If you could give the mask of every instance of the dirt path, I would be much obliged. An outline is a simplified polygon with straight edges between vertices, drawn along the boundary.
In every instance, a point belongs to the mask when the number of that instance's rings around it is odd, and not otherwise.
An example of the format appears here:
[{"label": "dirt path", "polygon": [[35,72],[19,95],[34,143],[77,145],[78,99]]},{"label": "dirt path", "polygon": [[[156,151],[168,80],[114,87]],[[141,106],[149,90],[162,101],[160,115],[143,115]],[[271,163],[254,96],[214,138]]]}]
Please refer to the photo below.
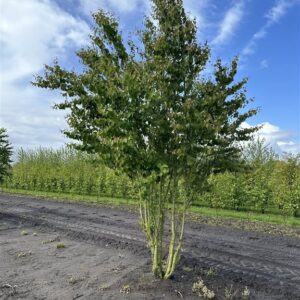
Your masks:
[{"label": "dirt path", "polygon": [[[241,292],[247,285],[251,292],[250,299],[300,299],[300,239],[286,236],[277,236],[193,223],[187,224],[186,233],[186,241],[181,262],[173,279],[166,282],[160,282],[154,279],[149,272],[150,266],[148,250],[145,246],[144,237],[139,228],[137,215],[131,212],[104,207],[79,204],[72,204],[0,194],[0,299],[92,299],[174,299],[174,297],[189,299],[197,299],[190,289],[199,276],[203,278],[208,287],[214,290],[218,299],[224,299],[224,290],[232,288],[232,293],[236,295],[234,299],[241,299]],[[55,249],[59,239],[66,245],[66,249]],[[25,229],[29,232],[28,236],[19,234]]]}]

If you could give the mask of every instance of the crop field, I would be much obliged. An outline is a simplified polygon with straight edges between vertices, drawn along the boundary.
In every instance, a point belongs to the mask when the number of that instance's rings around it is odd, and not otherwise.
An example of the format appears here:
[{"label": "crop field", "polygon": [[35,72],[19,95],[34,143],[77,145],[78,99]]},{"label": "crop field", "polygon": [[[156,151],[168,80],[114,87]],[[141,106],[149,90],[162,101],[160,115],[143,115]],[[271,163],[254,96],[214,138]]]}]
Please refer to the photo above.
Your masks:
[{"label": "crop field", "polygon": [[193,291],[193,284],[201,278],[206,286],[215,293],[217,299],[244,299],[242,295],[248,288],[250,296],[245,299],[299,299],[300,273],[300,264],[299,229],[295,228],[293,234],[287,235],[283,232],[273,234],[242,230],[235,228],[205,224],[202,220],[188,222],[186,230],[186,242],[180,263],[172,279],[163,282],[159,279],[155,279],[150,271],[149,251],[145,245],[144,235],[140,232],[135,212],[118,208],[34,199],[29,197],[0,194],[0,231],[1,267],[0,280],[1,284],[0,295],[1,299],[175,299],[199,299]]}]

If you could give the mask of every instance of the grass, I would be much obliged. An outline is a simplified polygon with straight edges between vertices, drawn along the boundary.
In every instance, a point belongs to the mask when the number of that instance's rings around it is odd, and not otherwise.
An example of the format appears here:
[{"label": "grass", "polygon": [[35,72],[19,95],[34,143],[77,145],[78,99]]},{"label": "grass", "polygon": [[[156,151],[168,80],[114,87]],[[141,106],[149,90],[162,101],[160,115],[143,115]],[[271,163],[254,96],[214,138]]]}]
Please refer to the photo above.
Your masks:
[{"label": "grass", "polygon": [[21,233],[22,236],[24,236],[28,235],[28,232],[26,230],[22,230]]},{"label": "grass", "polygon": [[2,187],[0,191],[7,193],[25,195],[27,195],[38,198],[53,199],[58,201],[80,203],[102,204],[106,204],[112,206],[137,206],[137,201],[133,199],[117,198],[109,197],[103,196],[105,197],[86,195],[82,195],[70,193],[47,192],[41,191],[34,191],[19,189],[6,188]]},{"label": "grass", "polygon": [[[275,214],[264,214],[252,212],[238,211],[222,209],[216,209],[196,206],[192,206],[189,210],[190,219],[196,219],[202,216],[222,219],[243,220],[260,223],[277,224],[289,226],[295,226],[300,227],[300,218]],[[54,199],[58,201],[65,201],[75,203],[85,203],[105,205],[116,207],[123,207],[137,209],[138,205],[137,201],[133,199],[115,198],[73,194],[67,193],[47,192],[33,191],[17,189],[6,188],[2,187],[2,192],[15,194],[28,195],[33,197],[49,199]]]},{"label": "grass", "polygon": [[26,252],[21,252],[23,251],[19,252],[18,251],[17,256],[19,258],[26,257],[27,256]]},{"label": "grass", "polygon": [[213,299],[215,298],[215,294],[211,289],[210,291],[204,283],[202,279],[199,279],[198,282],[196,282],[193,284],[192,291],[197,294],[200,298],[209,299]]},{"label": "grass", "polygon": [[129,284],[127,284],[121,287],[123,288],[120,289],[120,293],[129,294],[131,292],[131,288]]},{"label": "grass", "polygon": [[217,275],[215,274],[217,274],[215,270],[211,267],[212,268],[207,269],[209,270],[204,270],[203,273],[206,277],[213,277]]},{"label": "grass", "polygon": [[300,226],[300,218],[275,214],[264,214],[252,212],[238,211],[222,209],[217,209],[202,207],[198,207],[192,206],[190,211],[195,214],[207,216],[224,218],[233,219],[245,220],[257,222],[261,222],[275,224],[280,224],[290,226]]},{"label": "grass", "polygon": [[58,243],[56,246],[57,249],[62,249],[66,247],[64,243]]},{"label": "grass", "polygon": [[76,284],[77,283],[85,280],[87,278],[83,277],[72,276],[68,279],[68,283],[72,285]]},{"label": "grass", "polygon": [[224,299],[228,300],[232,300],[235,299],[236,295],[238,292],[238,290],[234,290],[233,285],[229,286],[231,287],[225,287],[224,294]]},{"label": "grass", "polygon": [[109,288],[109,285],[107,284],[102,284],[99,286],[99,290],[103,291]]},{"label": "grass", "polygon": [[182,268],[184,272],[192,272],[193,270],[194,269],[187,266],[185,266]]}]

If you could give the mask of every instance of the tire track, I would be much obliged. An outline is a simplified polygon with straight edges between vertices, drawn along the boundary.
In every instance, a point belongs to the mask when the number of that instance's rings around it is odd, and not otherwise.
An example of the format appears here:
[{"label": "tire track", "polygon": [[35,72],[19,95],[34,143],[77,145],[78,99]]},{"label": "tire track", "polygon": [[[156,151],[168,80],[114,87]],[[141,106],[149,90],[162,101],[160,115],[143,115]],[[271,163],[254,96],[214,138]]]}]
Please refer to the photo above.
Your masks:
[{"label": "tire track", "polygon": [[[217,228],[202,225],[199,232],[199,228],[193,229],[188,226],[186,233],[186,240],[183,255],[195,260],[200,265],[204,263],[216,268],[227,274],[239,275],[245,279],[250,278],[258,283],[264,280],[288,289],[292,288],[296,294],[300,295],[300,251],[297,247],[299,240],[295,238],[274,237],[268,241],[264,234],[254,233],[258,236],[258,240],[250,240],[244,237],[252,234],[231,229],[222,229],[220,233]],[[133,252],[142,254],[148,251],[145,245],[145,239],[138,227],[135,214],[123,211],[82,205],[50,202],[27,198],[0,195],[0,220],[8,220],[57,231],[67,235],[71,238],[118,247],[125,247]],[[288,247],[291,243],[296,247]],[[222,235],[223,230],[228,235]],[[235,236],[238,231],[239,235]]]}]

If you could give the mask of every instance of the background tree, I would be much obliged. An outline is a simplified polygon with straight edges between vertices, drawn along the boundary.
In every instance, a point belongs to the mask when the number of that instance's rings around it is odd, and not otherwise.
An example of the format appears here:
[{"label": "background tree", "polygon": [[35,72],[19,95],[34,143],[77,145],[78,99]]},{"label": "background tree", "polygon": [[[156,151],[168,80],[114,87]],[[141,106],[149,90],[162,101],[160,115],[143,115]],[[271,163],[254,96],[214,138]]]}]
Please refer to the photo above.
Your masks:
[{"label": "background tree", "polygon": [[296,217],[299,213],[300,207],[300,153],[296,154],[288,154],[286,153],[283,160],[277,162],[277,166],[274,171],[272,181],[274,189],[274,193],[275,201],[279,207],[284,210],[287,214],[291,214]]},{"label": "background tree", "polygon": [[272,181],[271,179],[274,173],[276,164],[279,159],[279,157],[274,151],[270,145],[266,143],[265,139],[259,138],[259,137],[248,143],[243,152],[246,162],[251,170],[248,174],[247,186],[249,191],[248,196],[250,202],[252,206],[264,213],[269,206],[272,201],[273,195],[272,191],[273,189]]},{"label": "background tree", "polygon": [[264,138],[257,137],[247,143],[243,149],[243,154],[244,158],[246,161],[251,167],[251,168],[255,169],[267,163],[273,162],[279,159],[279,157],[273,149],[266,141]]},{"label": "background tree", "polygon": [[[248,140],[256,128],[241,129],[240,124],[256,113],[256,109],[245,111],[245,107],[249,101],[246,96],[244,87],[246,78],[239,82],[233,82],[237,69],[237,59],[233,60],[230,66],[223,65],[220,59],[216,61],[213,79],[203,79],[200,75],[208,63],[210,51],[208,46],[198,44],[196,36],[196,21],[187,17],[181,0],[153,0],[152,15],[145,18],[145,27],[137,33],[140,41],[137,46],[129,39],[127,45],[123,42],[116,19],[103,11],[99,11],[93,15],[96,25],[91,36],[91,46],[81,50],[77,54],[85,67],[82,74],[62,69],[56,61],[53,66],[46,66],[44,76],[37,76],[33,84],[39,87],[60,90],[65,98],[64,102],[57,104],[56,108],[69,111],[67,118],[70,130],[65,131],[66,136],[80,142],[73,145],[78,149],[98,154],[108,166],[119,169],[139,183],[141,225],[145,233],[152,256],[152,268],[155,276],[169,278],[173,273],[180,256],[184,235],[185,213],[210,173],[237,167],[240,150],[236,142]],[[167,245],[167,258],[164,262],[165,253],[164,232],[166,216],[170,218],[171,226],[170,241]]]},{"label": "background tree", "polygon": [[9,173],[11,160],[12,152],[12,148],[9,142],[8,136],[5,128],[0,128],[0,184],[4,181],[5,175],[6,177]]}]

